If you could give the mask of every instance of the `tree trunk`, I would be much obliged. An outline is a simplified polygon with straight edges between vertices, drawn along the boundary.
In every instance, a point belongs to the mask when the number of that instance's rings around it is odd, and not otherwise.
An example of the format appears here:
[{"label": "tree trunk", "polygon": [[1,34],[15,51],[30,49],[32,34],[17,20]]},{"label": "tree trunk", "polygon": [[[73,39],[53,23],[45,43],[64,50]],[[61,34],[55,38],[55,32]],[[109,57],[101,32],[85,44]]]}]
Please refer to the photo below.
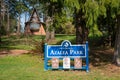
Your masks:
[{"label": "tree trunk", "polygon": [[54,28],[51,32],[51,40],[54,40],[55,38],[55,33]]},{"label": "tree trunk", "polygon": [[75,21],[76,35],[76,44],[81,44],[85,42],[83,41],[87,39],[85,39],[86,37],[85,33],[86,35],[85,27],[85,22],[82,16],[85,15],[81,12],[83,11],[81,10],[77,13],[76,13],[75,17]]},{"label": "tree trunk", "polygon": [[27,12],[25,12],[25,22],[27,22]]},{"label": "tree trunk", "polygon": [[46,17],[46,21],[45,19],[46,27],[46,41],[49,41],[50,37],[49,27],[50,25],[49,24],[50,20],[48,19],[50,19],[47,15]]},{"label": "tree trunk", "polygon": [[6,12],[5,4],[4,0],[1,0],[1,7],[2,11],[1,9],[2,13],[1,11],[2,17],[1,16],[3,22],[5,19],[5,10]]},{"label": "tree trunk", "polygon": [[55,32],[54,29],[50,30],[50,26],[53,25],[53,20],[52,22],[51,17],[47,17],[46,22],[45,20],[46,24],[46,28],[47,26],[46,31],[46,41],[48,42],[52,40],[54,40],[55,36]]},{"label": "tree trunk", "polygon": [[76,44],[82,44],[83,42],[82,29],[81,25],[76,25]]},{"label": "tree trunk", "polygon": [[109,37],[108,35],[108,44],[111,48],[112,44],[111,46],[112,43],[111,40],[113,29],[112,31],[112,27],[111,23],[112,25],[111,16],[111,10],[110,5],[107,10],[107,21],[108,33]]},{"label": "tree trunk", "polygon": [[[1,42],[1,28],[2,24],[1,26],[1,20],[0,23],[0,44]],[[0,13],[0,17],[1,19],[1,15]]]},{"label": "tree trunk", "polygon": [[[0,20],[0,42],[1,42],[1,32],[2,20]],[[0,1],[0,10],[1,12],[2,5],[2,1]],[[0,11],[0,19],[2,18],[2,15]]]},{"label": "tree trunk", "polygon": [[[10,31],[10,27],[9,16],[9,10],[7,8],[7,35],[9,36]],[[8,8],[9,8],[9,7],[8,6]]]},{"label": "tree trunk", "polygon": [[18,23],[17,28],[17,35],[20,35],[20,14],[18,17],[18,22],[17,25]]},{"label": "tree trunk", "polygon": [[117,18],[117,25],[118,29],[117,30],[115,43],[114,56],[114,61],[119,67],[120,65],[120,15],[118,15]]},{"label": "tree trunk", "polygon": [[50,38],[50,33],[47,28],[46,33],[46,41],[48,42]]}]

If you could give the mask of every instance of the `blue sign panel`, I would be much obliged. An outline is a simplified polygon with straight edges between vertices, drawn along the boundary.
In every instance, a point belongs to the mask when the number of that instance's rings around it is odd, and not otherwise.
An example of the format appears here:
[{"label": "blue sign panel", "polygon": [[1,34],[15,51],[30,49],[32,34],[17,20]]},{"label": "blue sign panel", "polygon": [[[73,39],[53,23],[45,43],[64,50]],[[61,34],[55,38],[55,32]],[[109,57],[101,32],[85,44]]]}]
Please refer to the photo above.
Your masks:
[{"label": "blue sign panel", "polygon": [[57,58],[66,57],[72,57],[70,58],[74,57],[72,58],[77,57],[86,57],[86,45],[70,45],[72,44],[68,41],[66,40],[64,41],[63,41],[61,45],[53,45],[55,46],[51,45],[48,45],[47,48],[47,56],[48,58],[59,57]]}]

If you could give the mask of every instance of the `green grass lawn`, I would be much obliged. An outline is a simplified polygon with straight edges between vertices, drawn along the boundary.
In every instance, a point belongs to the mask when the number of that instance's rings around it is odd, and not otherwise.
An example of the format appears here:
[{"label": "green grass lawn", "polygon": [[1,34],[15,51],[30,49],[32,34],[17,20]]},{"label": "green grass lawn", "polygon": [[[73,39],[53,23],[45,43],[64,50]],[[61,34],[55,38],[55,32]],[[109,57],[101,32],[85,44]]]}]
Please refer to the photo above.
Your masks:
[{"label": "green grass lawn", "polygon": [[0,80],[120,80],[120,74],[118,73],[106,72],[105,68],[103,71],[101,68],[90,68],[90,72],[88,73],[85,72],[87,71],[66,71],[62,70],[54,71],[48,70],[50,71],[44,71],[44,63],[42,59],[38,56],[34,56],[29,54],[25,54],[21,55],[15,56],[10,56],[0,57]]}]

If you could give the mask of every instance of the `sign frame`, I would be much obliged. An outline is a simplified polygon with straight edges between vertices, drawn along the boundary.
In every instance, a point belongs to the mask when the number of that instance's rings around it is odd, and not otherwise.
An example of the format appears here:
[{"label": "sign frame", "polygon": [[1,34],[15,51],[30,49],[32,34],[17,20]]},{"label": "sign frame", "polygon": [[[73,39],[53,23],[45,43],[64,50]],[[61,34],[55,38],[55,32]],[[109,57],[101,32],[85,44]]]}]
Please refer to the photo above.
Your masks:
[{"label": "sign frame", "polygon": [[[87,40],[85,44],[71,45],[71,42],[67,40],[65,40],[60,44],[62,45],[47,45],[47,43],[45,43],[44,50],[44,69],[45,71],[51,69],[55,69],[53,68],[52,67],[48,65],[48,60],[53,59],[51,58],[56,58],[64,60],[62,59],[66,57],[70,58],[70,60],[76,58],[85,59],[86,65],[81,67],[82,68],[76,68],[79,69],[86,70],[86,72],[89,72],[89,56],[88,58],[89,55],[88,42]],[[71,53],[69,48],[71,48],[78,54]],[[77,69],[73,66],[70,66],[70,69]],[[61,66],[57,69],[66,69],[62,67],[64,66],[62,66],[61,68]],[[62,48],[64,49],[59,52],[60,49],[60,47],[62,50]],[[75,51],[77,50],[79,50],[79,51]],[[50,50],[51,51],[51,55],[50,52]],[[51,49],[53,50],[52,52]],[[58,49],[58,53],[57,51]],[[82,48],[83,47],[85,48]],[[57,52],[54,52],[55,51]]]}]

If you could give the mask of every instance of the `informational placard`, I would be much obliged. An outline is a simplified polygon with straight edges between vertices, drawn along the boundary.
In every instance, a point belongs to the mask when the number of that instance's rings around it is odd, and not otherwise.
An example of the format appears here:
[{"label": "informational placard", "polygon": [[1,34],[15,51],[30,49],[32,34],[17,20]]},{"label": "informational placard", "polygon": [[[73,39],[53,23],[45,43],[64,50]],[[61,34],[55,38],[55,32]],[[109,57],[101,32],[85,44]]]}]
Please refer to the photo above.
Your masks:
[{"label": "informational placard", "polygon": [[63,68],[66,69],[70,69],[70,58],[66,57],[64,58],[63,59]]},{"label": "informational placard", "polygon": [[52,58],[52,68],[56,69],[59,68],[59,59],[57,58]]},{"label": "informational placard", "polygon": [[82,68],[82,59],[78,58],[74,58],[74,68],[77,69]]},{"label": "informational placard", "polygon": [[[88,50],[88,42],[85,43],[87,44],[72,45],[70,41],[66,40],[62,42],[61,45],[49,45],[45,44],[45,50],[44,57],[45,55],[44,64],[44,68],[45,70],[52,69],[83,69],[87,71],[88,73],[89,69],[89,65]],[[82,59],[83,59],[85,60],[85,64],[87,65],[82,65]],[[51,60],[52,64],[51,66],[48,65],[48,61]],[[72,63],[74,60],[74,65],[71,65],[71,61]],[[63,62],[62,64],[64,65],[61,65],[61,63],[62,61]]]}]

